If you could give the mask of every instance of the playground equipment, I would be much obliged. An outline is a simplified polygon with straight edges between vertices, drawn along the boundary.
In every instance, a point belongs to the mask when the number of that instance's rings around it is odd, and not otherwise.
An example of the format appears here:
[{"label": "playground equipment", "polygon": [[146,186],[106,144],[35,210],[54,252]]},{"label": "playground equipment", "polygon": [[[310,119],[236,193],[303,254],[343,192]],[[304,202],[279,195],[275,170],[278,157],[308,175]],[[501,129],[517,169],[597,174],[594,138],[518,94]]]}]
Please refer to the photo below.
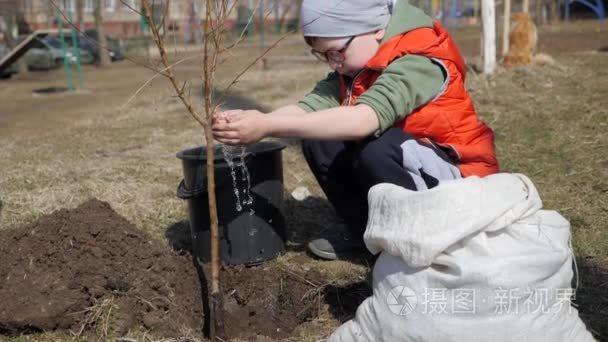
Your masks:
[{"label": "playground equipment", "polygon": [[[57,22],[60,39],[64,57],[64,65],[68,87],[69,91],[74,91],[75,89],[71,73],[71,65],[67,55],[67,48],[64,35],[63,24],[63,16],[58,9],[56,13],[57,18]],[[80,50],[78,46],[77,34],[75,29],[72,25],[71,30],[72,47],[74,51],[76,58],[76,68],[78,76],[80,88],[84,88],[84,82],[82,74]],[[71,12],[68,12],[68,18],[70,22],[73,22],[72,16]]]},{"label": "playground equipment", "polygon": [[594,3],[592,3],[592,0],[564,0],[565,2],[564,7],[565,5],[565,19],[569,21],[570,13],[570,5],[576,2],[580,3],[592,10],[597,16],[599,21],[603,21],[605,18],[605,10],[603,0],[593,0]]},{"label": "playground equipment", "polygon": [[[35,43],[37,39],[42,39],[50,35],[59,35],[60,39],[68,88],[70,91],[74,91],[75,87],[72,79],[70,57],[69,59],[64,27],[63,26],[63,16],[59,10],[56,14],[58,28],[54,29],[37,30],[28,36],[9,52],[0,60],[0,74],[7,69],[20,58],[24,56]],[[76,59],[75,64],[80,88],[84,89],[84,80],[82,72],[80,50],[78,46],[77,32],[75,28],[71,25],[71,47]],[[72,13],[68,11],[67,15],[70,22],[73,22]]]},{"label": "playground equipment", "polygon": [[28,36],[20,43],[14,48],[5,55],[0,61],[0,73],[7,69],[16,61],[24,55],[31,47],[34,43],[36,39],[45,37],[50,34],[56,34],[58,30],[52,29],[48,30],[40,30],[36,31]]}]

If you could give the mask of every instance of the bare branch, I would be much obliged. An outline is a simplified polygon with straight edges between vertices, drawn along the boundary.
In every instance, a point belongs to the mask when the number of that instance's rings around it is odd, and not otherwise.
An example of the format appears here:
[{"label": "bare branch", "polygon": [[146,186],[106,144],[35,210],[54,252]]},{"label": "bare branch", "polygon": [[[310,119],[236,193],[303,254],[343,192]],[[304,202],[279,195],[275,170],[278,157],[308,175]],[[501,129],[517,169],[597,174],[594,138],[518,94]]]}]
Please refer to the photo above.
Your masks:
[{"label": "bare branch", "polygon": [[161,70],[157,72],[143,84],[138,89],[121,108],[122,109],[126,108],[136,97],[148,84],[159,76],[169,77],[163,73],[168,70],[170,68],[172,68],[184,62],[202,56],[199,54],[196,55],[187,57],[177,61],[177,62],[173,63]]},{"label": "bare branch", "polygon": [[168,60],[163,40],[161,37],[157,27],[154,23],[152,11],[148,2],[148,0],[143,0],[142,2],[145,12],[145,16],[149,22],[154,41],[160,53],[162,63],[163,63],[167,70],[167,77],[170,81],[173,87],[178,94],[178,96],[193,118],[202,126],[206,129],[207,127],[207,123],[194,109],[190,100],[185,97],[183,92],[181,92],[171,66]]},{"label": "bare branch", "polygon": [[230,7],[225,15],[226,18],[229,18],[234,10],[237,6],[236,6],[238,2],[239,1],[233,1],[233,3],[231,7]]},{"label": "bare branch", "polygon": [[290,34],[294,33],[296,31],[292,31],[282,36],[278,39],[261,54],[239,73],[223,91],[223,94],[227,94],[227,93],[231,88],[240,78],[244,74],[260,60],[265,57],[268,53]]},{"label": "bare branch", "polygon": [[274,8],[275,7],[271,7],[265,15],[263,19],[261,24],[263,28],[263,23],[265,23],[272,12]]}]

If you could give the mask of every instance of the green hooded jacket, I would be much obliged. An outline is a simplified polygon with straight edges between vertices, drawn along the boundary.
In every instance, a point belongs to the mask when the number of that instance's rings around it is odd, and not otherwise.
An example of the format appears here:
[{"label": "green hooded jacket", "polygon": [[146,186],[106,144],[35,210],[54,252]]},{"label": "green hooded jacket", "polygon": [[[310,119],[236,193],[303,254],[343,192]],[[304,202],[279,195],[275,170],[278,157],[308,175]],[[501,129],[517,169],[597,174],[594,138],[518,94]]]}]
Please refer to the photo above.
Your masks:
[{"label": "green hooded jacket", "polygon": [[[440,91],[445,79],[444,71],[437,63],[426,57],[415,55],[407,55],[393,61],[383,72],[372,86],[357,99],[357,104],[366,104],[373,108],[378,117],[379,128],[375,135],[379,135],[409,114],[418,107],[433,99]],[[411,5],[405,0],[397,0],[390,20],[386,28],[386,32],[381,44],[395,36],[419,28],[433,28],[433,20],[421,10]],[[312,91],[299,101],[298,105],[307,112],[311,112],[340,106],[341,95],[339,78],[342,77],[336,72],[330,72],[326,78],[318,82]]]}]

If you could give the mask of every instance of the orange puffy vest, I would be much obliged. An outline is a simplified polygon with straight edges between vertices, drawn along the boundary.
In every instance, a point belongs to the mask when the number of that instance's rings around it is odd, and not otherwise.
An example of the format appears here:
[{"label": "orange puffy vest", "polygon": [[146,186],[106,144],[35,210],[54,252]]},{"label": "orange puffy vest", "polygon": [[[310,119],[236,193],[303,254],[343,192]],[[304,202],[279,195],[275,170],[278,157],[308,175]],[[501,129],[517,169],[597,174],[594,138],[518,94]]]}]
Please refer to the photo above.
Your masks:
[{"label": "orange puffy vest", "polygon": [[342,103],[355,105],[357,98],[373,85],[384,69],[394,60],[408,54],[419,55],[431,58],[442,65],[447,73],[446,81],[439,95],[427,103],[417,108],[396,125],[417,138],[439,146],[448,152],[451,157],[457,160],[459,169],[463,176],[483,176],[499,172],[499,167],[495,155],[494,136],[493,131],[478,118],[472,101],[464,86],[465,72],[465,63],[450,35],[440,24],[435,23],[433,28],[419,28],[394,37],[382,44],[374,57],[367,63],[366,68],[355,77],[350,87],[341,78]]}]

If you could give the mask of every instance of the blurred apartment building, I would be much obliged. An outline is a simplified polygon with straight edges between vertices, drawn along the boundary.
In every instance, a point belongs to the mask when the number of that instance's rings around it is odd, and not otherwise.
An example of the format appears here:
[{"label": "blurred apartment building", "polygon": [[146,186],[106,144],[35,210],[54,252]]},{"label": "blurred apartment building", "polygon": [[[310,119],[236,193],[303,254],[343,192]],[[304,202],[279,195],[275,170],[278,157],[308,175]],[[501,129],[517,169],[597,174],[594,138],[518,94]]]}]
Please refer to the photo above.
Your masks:
[{"label": "blurred apartment building", "polygon": [[[4,16],[7,22],[9,13],[5,9],[10,8],[19,18],[19,31],[40,29],[57,27],[57,12],[53,2],[65,13],[70,12],[75,23],[77,21],[78,1],[81,1],[83,21],[82,28],[87,29],[93,29],[95,25],[94,18],[94,7],[96,2],[101,1],[104,26],[106,34],[112,37],[120,37],[127,38],[140,35],[146,32],[147,25],[140,15],[135,10],[142,11],[141,0],[0,0],[0,16]],[[298,8],[301,1],[293,0],[213,0],[217,2],[227,1],[228,7],[233,9],[225,25],[229,28],[248,22],[253,14],[252,27],[259,27],[260,18],[265,18],[263,26],[268,27],[278,23],[282,25],[294,22],[298,15]],[[206,0],[158,0],[150,2],[155,4],[154,12],[157,19],[165,15],[165,29],[169,32],[174,32],[177,37],[182,37],[184,41],[191,41],[200,35],[204,21]],[[264,9],[264,16],[259,15],[260,9]],[[169,3],[168,9],[164,10]]]}]

